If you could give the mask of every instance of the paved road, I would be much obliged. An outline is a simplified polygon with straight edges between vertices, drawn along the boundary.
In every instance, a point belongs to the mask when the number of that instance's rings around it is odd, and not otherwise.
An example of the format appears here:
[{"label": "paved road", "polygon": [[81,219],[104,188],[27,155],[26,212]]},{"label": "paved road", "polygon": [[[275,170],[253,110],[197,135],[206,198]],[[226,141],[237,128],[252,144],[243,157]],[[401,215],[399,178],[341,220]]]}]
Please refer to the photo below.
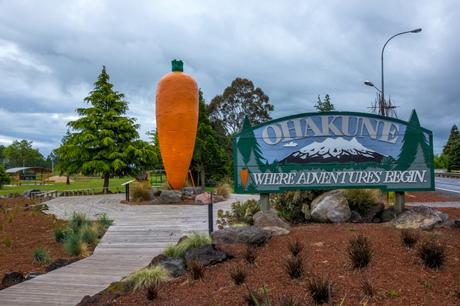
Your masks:
[{"label": "paved road", "polygon": [[448,178],[444,178],[436,177],[435,180],[435,189],[440,190],[457,194],[460,194],[460,179]]},{"label": "paved road", "polygon": [[[132,272],[147,265],[153,257],[161,253],[165,246],[178,240],[181,236],[195,231],[208,232],[207,206],[187,205],[145,205],[133,206],[120,204],[123,195],[108,195],[101,196],[62,197],[47,202],[49,212],[62,219],[68,219],[74,211],[84,212],[93,219],[102,213],[106,213],[115,222],[109,228],[91,256],[33,279],[5,289],[0,291],[0,305],[14,306],[19,305],[75,305],[86,295],[93,295],[105,288],[112,282],[117,281]],[[227,201],[215,204],[214,209],[214,221],[218,209],[228,209],[234,200],[245,200],[254,196],[234,195]]]}]

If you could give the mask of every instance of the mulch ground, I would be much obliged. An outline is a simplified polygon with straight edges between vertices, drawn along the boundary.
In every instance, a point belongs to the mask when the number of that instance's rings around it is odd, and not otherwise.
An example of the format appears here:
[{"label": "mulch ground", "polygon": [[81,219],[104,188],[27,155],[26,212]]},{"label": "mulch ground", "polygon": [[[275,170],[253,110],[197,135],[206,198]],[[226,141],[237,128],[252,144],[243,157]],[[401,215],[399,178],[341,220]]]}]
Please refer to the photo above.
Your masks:
[{"label": "mulch ground", "polygon": [[[24,206],[35,204],[31,200],[23,198],[16,198],[14,199],[0,199],[0,226],[0,281],[3,277],[4,273],[14,271],[26,273],[31,272],[46,272],[46,265],[40,265],[33,262],[32,256],[34,249],[40,247],[44,248],[48,251],[52,261],[59,259],[77,259],[78,257],[68,256],[65,252],[62,245],[54,240],[54,228],[59,225],[63,225],[67,222],[58,220],[53,216],[47,215],[38,210],[32,210],[24,211]],[[94,249],[89,249],[90,254]]]},{"label": "mulch ground", "polygon": [[[249,290],[243,285],[238,287],[232,283],[229,272],[236,267],[244,268],[248,273],[246,283],[249,288],[255,290],[264,286],[268,288],[269,296],[274,305],[280,305],[280,300],[287,295],[306,305],[313,304],[307,286],[309,278],[316,276],[328,277],[333,283],[332,290],[333,304],[338,305],[343,301],[343,305],[363,305],[367,300],[367,305],[460,305],[460,299],[456,296],[460,291],[460,230],[443,228],[428,232],[420,232],[421,240],[437,238],[446,245],[447,257],[445,265],[439,270],[424,267],[418,257],[415,249],[408,249],[403,246],[400,239],[400,231],[384,224],[309,224],[294,228],[289,235],[275,237],[267,244],[257,249],[257,256],[255,264],[247,264],[240,256],[221,264],[206,268],[204,279],[200,281],[191,281],[187,274],[160,287],[158,298],[152,302],[147,300],[145,291],[130,292],[113,300],[109,305],[188,305],[246,305],[244,298]],[[350,239],[361,233],[369,238],[373,248],[374,256],[369,267],[359,270],[352,269],[346,250]],[[298,240],[304,245],[302,256],[306,274],[299,280],[291,280],[283,268],[283,260],[289,254],[287,242]],[[361,286],[362,280],[368,280],[377,291],[374,297],[369,298],[364,295]],[[107,301],[102,297],[96,305],[107,305]],[[446,209],[451,212],[456,209]]]},{"label": "mulch ground", "polygon": [[434,191],[432,192],[407,192],[406,195],[406,202],[444,202],[459,201],[460,203],[460,194],[456,194],[447,192],[439,191]]}]

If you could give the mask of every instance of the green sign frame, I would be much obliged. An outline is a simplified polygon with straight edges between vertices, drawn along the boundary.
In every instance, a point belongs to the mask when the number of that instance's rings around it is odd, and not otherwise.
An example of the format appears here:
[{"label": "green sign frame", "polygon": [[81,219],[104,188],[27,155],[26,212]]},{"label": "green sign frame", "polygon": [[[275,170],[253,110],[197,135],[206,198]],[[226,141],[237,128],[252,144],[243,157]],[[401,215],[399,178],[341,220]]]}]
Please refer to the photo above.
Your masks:
[{"label": "green sign frame", "polygon": [[413,110],[409,121],[367,113],[351,112],[326,112],[304,113],[280,118],[254,126],[245,118],[242,130],[233,137],[233,155],[234,187],[235,193],[276,193],[290,190],[368,188],[375,188],[387,191],[434,191],[433,132],[420,126],[417,113]]}]

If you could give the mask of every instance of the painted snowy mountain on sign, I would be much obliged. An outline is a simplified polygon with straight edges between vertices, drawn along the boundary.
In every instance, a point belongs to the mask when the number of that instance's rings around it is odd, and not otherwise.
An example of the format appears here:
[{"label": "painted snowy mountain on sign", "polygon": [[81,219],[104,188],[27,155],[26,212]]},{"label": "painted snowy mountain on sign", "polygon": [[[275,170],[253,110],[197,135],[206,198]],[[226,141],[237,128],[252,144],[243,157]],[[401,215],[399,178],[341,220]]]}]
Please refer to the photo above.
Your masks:
[{"label": "painted snowy mountain on sign", "polygon": [[321,142],[314,142],[289,155],[289,156],[282,160],[282,162],[289,163],[323,163],[338,162],[342,163],[351,162],[380,162],[385,156],[365,147],[355,138],[349,140],[340,137],[336,138],[328,138]]}]

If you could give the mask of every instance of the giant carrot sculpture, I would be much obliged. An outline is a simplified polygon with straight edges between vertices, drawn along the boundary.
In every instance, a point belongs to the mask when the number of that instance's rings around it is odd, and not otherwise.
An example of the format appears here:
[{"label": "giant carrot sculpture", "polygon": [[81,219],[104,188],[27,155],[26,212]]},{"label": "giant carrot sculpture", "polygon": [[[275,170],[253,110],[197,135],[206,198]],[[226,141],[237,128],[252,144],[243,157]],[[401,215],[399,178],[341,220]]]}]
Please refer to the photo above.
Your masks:
[{"label": "giant carrot sculpture", "polygon": [[184,186],[193,154],[197,129],[199,105],[198,104],[198,88],[196,83],[193,78],[183,72],[183,61],[172,60],[172,72],[171,72],[162,77],[158,84],[156,96],[156,119],[161,155],[165,169],[168,182],[174,190],[180,189]]}]

